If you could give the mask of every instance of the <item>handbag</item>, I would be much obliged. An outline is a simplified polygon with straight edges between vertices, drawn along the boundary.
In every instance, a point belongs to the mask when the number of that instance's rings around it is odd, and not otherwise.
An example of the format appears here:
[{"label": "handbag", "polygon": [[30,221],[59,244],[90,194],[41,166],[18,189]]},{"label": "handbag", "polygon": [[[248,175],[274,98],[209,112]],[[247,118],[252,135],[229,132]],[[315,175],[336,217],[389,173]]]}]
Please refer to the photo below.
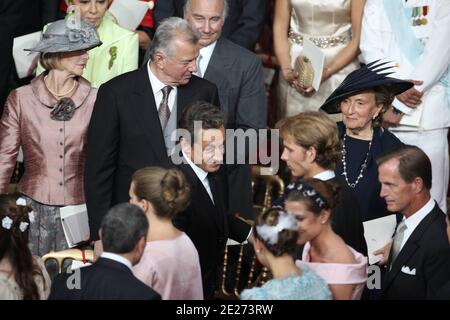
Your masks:
[{"label": "handbag", "polygon": [[311,87],[313,82],[314,76],[314,70],[312,66],[312,64],[309,58],[305,56],[300,55],[295,61],[294,69],[298,74],[299,75],[298,80],[299,84],[303,87],[307,88]]}]

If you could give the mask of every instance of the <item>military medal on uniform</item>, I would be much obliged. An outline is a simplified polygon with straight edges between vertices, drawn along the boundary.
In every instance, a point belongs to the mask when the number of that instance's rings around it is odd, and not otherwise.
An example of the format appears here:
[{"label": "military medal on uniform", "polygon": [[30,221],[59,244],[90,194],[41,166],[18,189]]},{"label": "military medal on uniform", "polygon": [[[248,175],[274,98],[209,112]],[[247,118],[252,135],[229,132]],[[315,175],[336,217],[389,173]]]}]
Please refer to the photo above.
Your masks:
[{"label": "military medal on uniform", "polygon": [[414,26],[418,26],[425,25],[428,23],[428,19],[426,18],[427,14],[428,16],[429,6],[425,5],[427,6],[422,6],[412,7],[412,12],[411,16],[412,20],[412,25]]}]

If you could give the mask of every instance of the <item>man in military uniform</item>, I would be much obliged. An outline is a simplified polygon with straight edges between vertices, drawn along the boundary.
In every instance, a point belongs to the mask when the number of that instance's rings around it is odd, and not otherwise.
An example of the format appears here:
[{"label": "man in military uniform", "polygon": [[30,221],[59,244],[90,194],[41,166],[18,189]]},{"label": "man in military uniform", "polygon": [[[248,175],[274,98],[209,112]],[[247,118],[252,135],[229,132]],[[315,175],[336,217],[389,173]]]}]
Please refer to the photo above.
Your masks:
[{"label": "man in military uniform", "polygon": [[391,128],[392,132],[404,143],[418,146],[428,155],[432,164],[432,185],[431,194],[445,213],[446,209],[447,192],[449,177],[449,161],[447,135],[450,124],[450,111],[448,98],[450,49],[448,42],[450,35],[450,5],[449,1],[429,0],[367,0],[363,17],[361,41],[360,46],[364,60],[367,63],[380,59],[391,61],[395,66],[396,72],[392,76],[402,79],[408,79],[416,83],[414,87],[397,96],[393,104],[393,108],[386,112],[384,120]]}]

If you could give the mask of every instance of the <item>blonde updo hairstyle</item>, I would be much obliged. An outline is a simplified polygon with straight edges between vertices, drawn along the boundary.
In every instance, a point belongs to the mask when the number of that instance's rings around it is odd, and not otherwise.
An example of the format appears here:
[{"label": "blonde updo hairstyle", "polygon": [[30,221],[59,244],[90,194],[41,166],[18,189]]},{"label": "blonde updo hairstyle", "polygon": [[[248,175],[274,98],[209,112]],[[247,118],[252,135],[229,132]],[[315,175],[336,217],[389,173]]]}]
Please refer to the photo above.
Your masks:
[{"label": "blonde updo hairstyle", "polygon": [[181,171],[177,169],[166,169],[159,167],[148,167],[137,170],[133,175],[132,180],[135,194],[140,200],[144,199],[150,202],[155,210],[155,214],[159,217],[171,219],[178,213],[186,209],[190,201],[190,187],[185,177]]}]

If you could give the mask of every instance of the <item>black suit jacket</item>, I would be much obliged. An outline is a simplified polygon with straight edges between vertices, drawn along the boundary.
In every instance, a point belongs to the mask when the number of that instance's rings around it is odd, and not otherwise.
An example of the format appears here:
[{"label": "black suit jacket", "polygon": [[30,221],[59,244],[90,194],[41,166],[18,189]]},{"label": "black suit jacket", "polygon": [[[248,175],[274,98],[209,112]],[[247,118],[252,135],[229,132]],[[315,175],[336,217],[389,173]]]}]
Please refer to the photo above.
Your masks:
[{"label": "black suit jacket", "polygon": [[[387,272],[383,286],[383,299],[395,300],[400,299],[435,299],[437,293],[440,288],[448,279],[448,268],[450,256],[448,252],[450,247],[446,232],[445,216],[436,203],[434,208],[419,224],[415,229],[402,248],[392,266],[391,270]],[[415,269],[415,275],[409,274],[404,272],[407,266],[410,271]],[[391,264],[391,256],[389,259],[388,266]]]},{"label": "black suit jacket", "polygon": [[[222,29],[222,35],[237,44],[252,51],[253,51],[260,34],[264,20],[266,5],[266,0],[228,0],[229,9],[228,14]],[[161,0],[156,2],[154,10],[154,17],[158,25],[163,19],[174,16],[183,18],[184,14],[183,10],[186,0]]]},{"label": "black suit jacket", "polygon": [[[112,205],[130,200],[128,194],[132,174],[138,169],[148,166],[172,167],[171,163],[167,155],[163,134],[148,74],[147,65],[139,69],[119,76],[107,82],[100,87],[92,115],[88,132],[85,172],[85,192],[92,240],[98,239],[98,230],[102,217]],[[195,101],[202,100],[219,106],[219,100],[216,86],[206,80],[193,76],[187,85],[178,87],[177,100],[177,113],[179,117],[185,107]]]},{"label": "black suit jacket", "polygon": [[2,0],[0,3],[0,42],[2,46],[0,50],[0,118],[4,107],[4,104],[9,93],[10,86],[9,85],[11,75],[14,63],[12,55],[13,41],[15,35],[18,28],[23,22],[22,18],[23,14],[26,10],[24,10],[27,4],[24,0]]},{"label": "black suit jacket", "polygon": [[67,284],[75,284],[74,278],[77,274],[75,271],[70,274],[63,273],[57,276],[52,284],[49,300],[145,300],[161,300],[160,295],[135,277],[130,269],[123,264],[113,260],[105,258],[100,258],[91,266],[85,267],[80,269],[79,274],[80,278],[79,289],[73,288],[69,289]]},{"label": "black suit jacket", "polygon": [[214,182],[209,181],[214,200],[213,203],[203,185],[189,164],[180,164],[176,166],[183,172],[191,186],[191,201],[189,207],[183,212],[178,214],[174,221],[175,226],[186,233],[190,237],[196,248],[199,254],[203,283],[204,295],[205,299],[212,299],[214,293],[218,269],[228,237],[241,243],[246,240],[251,228],[251,226],[232,215],[226,213],[225,205],[226,189],[226,175],[221,169],[218,173],[212,174]]}]

